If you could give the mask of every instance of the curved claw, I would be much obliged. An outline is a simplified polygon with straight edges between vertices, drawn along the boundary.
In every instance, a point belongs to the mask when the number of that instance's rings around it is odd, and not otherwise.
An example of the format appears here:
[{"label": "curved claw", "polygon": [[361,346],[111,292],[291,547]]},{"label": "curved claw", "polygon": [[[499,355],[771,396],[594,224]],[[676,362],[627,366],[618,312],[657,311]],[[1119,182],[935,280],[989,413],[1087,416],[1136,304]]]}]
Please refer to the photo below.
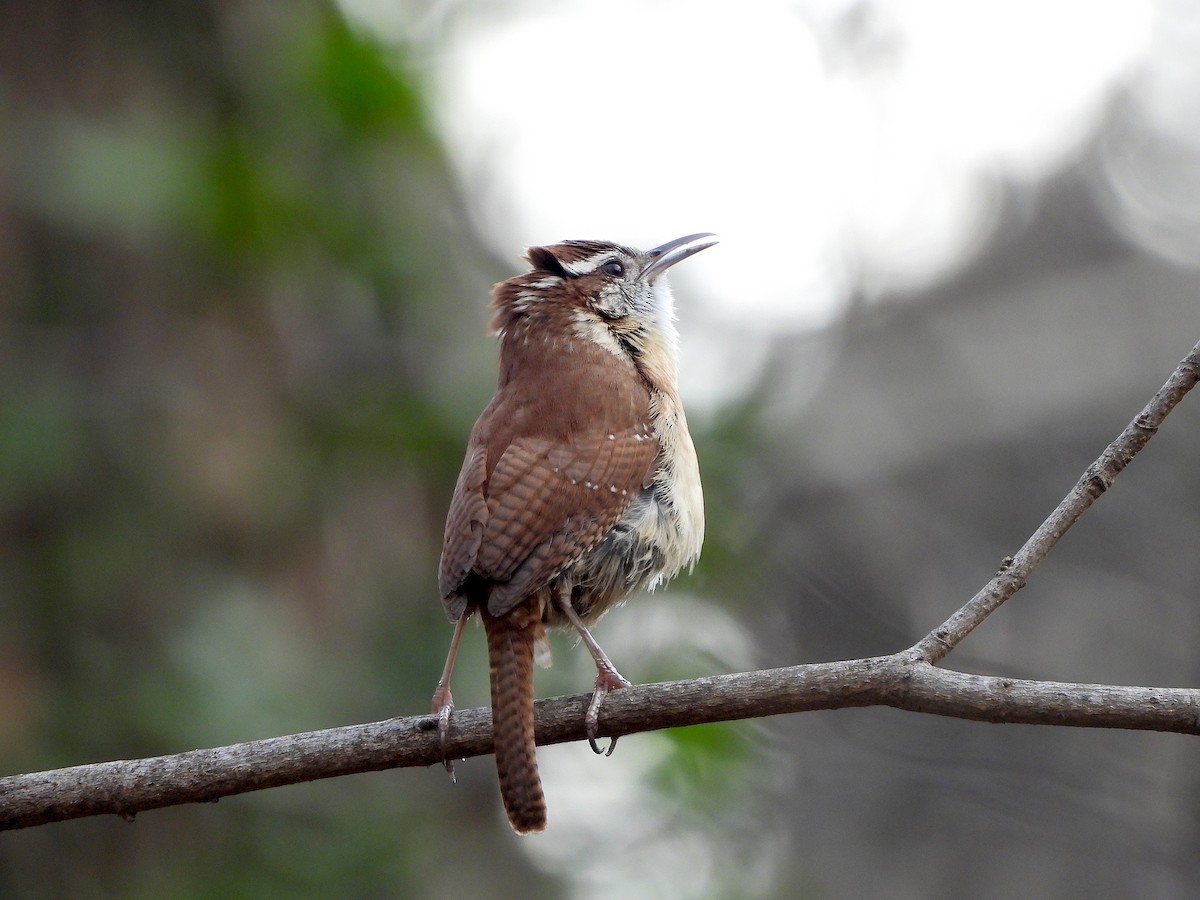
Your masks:
[{"label": "curved claw", "polygon": [[611,756],[615,748],[618,738],[614,736],[611,738],[607,749],[601,749],[596,740],[593,736],[589,735],[588,740],[590,747],[595,754],[607,757]]},{"label": "curved claw", "polygon": [[618,736],[612,737],[606,750],[601,749],[596,740],[599,712],[605,698],[610,691],[630,686],[630,682],[621,676],[610,664],[608,668],[599,668],[593,694],[585,718],[585,725],[589,744],[594,753],[608,757],[614,752]]},{"label": "curved claw", "polygon": [[452,760],[448,757],[446,749],[451,714],[453,709],[453,698],[448,688],[444,690],[439,689],[435,694],[433,701],[433,710],[438,718],[438,734],[443,765],[452,782],[456,784],[456,780]]}]

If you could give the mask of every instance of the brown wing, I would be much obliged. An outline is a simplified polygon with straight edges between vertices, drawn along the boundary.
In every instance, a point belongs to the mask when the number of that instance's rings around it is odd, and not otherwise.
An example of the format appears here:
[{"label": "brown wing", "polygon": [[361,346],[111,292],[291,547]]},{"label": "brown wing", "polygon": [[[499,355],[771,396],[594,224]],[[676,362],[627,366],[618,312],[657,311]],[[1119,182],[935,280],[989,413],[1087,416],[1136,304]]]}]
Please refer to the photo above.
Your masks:
[{"label": "brown wing", "polygon": [[[487,590],[489,609],[497,616],[512,608],[585,552],[608,531],[643,488],[659,446],[649,426],[650,394],[639,378],[614,378],[611,353],[586,344],[569,354],[543,352],[513,367],[518,374],[505,380],[473,430],[446,525],[439,579],[447,614],[455,621],[466,609],[472,582]],[[532,352],[538,348],[523,342],[509,353]],[[522,379],[520,372],[540,373],[532,383]]]},{"label": "brown wing", "polygon": [[502,615],[583,554],[610,530],[641,490],[657,451],[657,443],[640,423],[619,431],[590,431],[577,436],[568,444],[541,439],[518,439],[503,453],[485,489],[489,514],[473,569],[494,585],[487,605],[493,615]]},{"label": "brown wing", "polygon": [[439,569],[439,585],[447,614],[452,621],[457,621],[465,611],[467,598],[461,593],[476,558],[489,516],[484,490],[487,477],[487,447],[477,443],[473,434],[458,480],[446,523],[442,553]]}]

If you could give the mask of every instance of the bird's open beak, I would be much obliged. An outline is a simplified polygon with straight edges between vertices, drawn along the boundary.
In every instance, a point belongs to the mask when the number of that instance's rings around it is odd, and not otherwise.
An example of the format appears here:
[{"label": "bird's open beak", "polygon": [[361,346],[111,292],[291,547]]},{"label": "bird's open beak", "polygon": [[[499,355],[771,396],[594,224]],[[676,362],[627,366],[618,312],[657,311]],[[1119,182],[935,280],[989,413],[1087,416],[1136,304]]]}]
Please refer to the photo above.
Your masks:
[{"label": "bird's open beak", "polygon": [[647,254],[653,260],[642,273],[643,278],[652,281],[669,268],[693,255],[718,243],[716,236],[710,233],[697,233],[675,239],[651,250]]}]

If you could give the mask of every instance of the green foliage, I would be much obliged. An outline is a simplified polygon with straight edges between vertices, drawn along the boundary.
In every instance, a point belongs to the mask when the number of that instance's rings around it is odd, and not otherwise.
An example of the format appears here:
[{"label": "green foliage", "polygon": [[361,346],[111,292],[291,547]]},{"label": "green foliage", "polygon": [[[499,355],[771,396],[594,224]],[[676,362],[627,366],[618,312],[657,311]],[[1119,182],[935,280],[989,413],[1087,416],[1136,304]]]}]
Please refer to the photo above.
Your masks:
[{"label": "green foliage", "polygon": [[668,730],[660,733],[670,744],[671,752],[656,769],[652,778],[655,789],[687,806],[692,814],[713,815],[725,805],[734,801],[745,785],[745,768],[751,756],[751,748],[745,725],[741,723],[715,723]]},{"label": "green foliage", "polygon": [[14,508],[25,498],[53,491],[56,486],[68,481],[78,472],[83,452],[79,430],[70,410],[68,399],[60,396],[21,396],[14,394],[0,397],[0,460],[4,461],[5,477],[0,480],[0,508]]},{"label": "green foliage", "polygon": [[[457,198],[401,49],[353,30],[330,2],[294,4],[162,5],[144,17],[126,4],[99,4],[90,19],[63,21],[57,57],[95,61],[85,84],[69,66],[0,85],[10,129],[0,153],[3,181],[22,185],[1,243],[0,344],[0,565],[0,692],[5,720],[0,767],[10,771],[168,752],[413,711],[414,695],[426,702],[436,671],[405,668],[404,649],[442,643],[442,620],[433,588],[442,498],[457,469],[463,425],[443,417],[432,366],[449,337],[435,329],[446,306],[483,302],[487,285],[464,283],[463,268],[439,266],[431,246],[470,262],[482,257],[458,219]],[[253,797],[221,806],[221,822],[246,841],[240,848],[205,829],[185,855],[168,852],[172,813],[146,815],[138,825],[163,845],[101,859],[84,851],[79,866],[97,868],[96,883],[125,896],[383,894],[404,886],[406,809],[399,799],[355,805],[353,784],[338,805]],[[65,834],[109,835],[114,823],[94,821],[17,835],[0,893],[79,893],[69,874],[55,868]],[[33,46],[6,71],[41,65],[48,50]],[[211,809],[176,814],[203,822]],[[436,629],[436,637],[417,641],[416,629]]]},{"label": "green foliage", "polygon": [[344,133],[351,137],[396,135],[404,132],[419,133],[423,122],[421,98],[409,81],[399,75],[386,58],[386,49],[366,35],[353,31],[341,17],[327,13],[323,28],[314,31],[314,45],[301,55],[300,64],[306,70],[314,96],[324,103],[340,124]]}]

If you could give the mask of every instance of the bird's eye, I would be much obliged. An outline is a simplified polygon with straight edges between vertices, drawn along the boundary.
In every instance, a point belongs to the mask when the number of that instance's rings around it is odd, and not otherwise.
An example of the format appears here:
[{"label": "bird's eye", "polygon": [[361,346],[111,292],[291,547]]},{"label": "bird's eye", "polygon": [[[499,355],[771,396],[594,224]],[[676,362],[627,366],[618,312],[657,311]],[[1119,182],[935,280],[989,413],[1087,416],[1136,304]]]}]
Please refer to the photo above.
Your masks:
[{"label": "bird's eye", "polygon": [[600,266],[600,271],[604,274],[611,277],[619,277],[623,275],[625,271],[624,266],[618,260],[612,259],[607,261]]}]

